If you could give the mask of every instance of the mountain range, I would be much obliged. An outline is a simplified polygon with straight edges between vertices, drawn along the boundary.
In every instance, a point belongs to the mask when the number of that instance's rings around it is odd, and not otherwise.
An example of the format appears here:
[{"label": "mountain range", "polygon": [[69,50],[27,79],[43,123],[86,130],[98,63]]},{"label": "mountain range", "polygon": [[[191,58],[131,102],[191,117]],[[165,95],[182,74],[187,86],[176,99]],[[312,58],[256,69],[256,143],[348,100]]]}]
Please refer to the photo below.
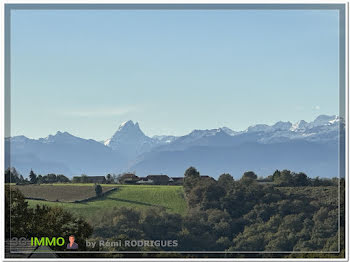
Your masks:
[{"label": "mountain range", "polygon": [[343,120],[337,116],[320,115],[314,121],[308,122],[302,120],[295,123],[281,121],[271,125],[260,124],[252,126],[242,131],[234,131],[227,127],[205,130],[194,130],[185,136],[173,136],[167,135],[150,137],[144,134],[137,122],[129,121],[122,123],[114,134],[105,141],[98,141],[76,137],[66,132],[58,132],[45,138],[31,139],[24,136],[16,136],[5,139],[5,152],[6,166],[12,166],[25,176],[33,169],[38,174],[58,173],[70,176],[83,174],[92,175],[101,175],[131,171],[141,176],[151,174],[167,174],[171,176],[182,176],[189,166],[195,166],[202,174],[217,177],[223,173],[229,173],[237,178],[241,176],[243,172],[251,170],[262,176],[270,175],[275,169],[288,169],[298,172],[305,172],[310,176],[331,177],[338,176],[339,148],[340,135],[343,128]]}]

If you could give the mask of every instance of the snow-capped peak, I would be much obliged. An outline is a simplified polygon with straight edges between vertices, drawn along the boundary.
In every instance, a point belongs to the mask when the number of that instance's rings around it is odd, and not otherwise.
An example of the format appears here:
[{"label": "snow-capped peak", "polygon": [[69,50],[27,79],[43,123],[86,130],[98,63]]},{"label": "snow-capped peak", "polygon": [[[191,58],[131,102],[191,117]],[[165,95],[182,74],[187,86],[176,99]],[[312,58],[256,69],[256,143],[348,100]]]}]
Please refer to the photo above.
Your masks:
[{"label": "snow-capped peak", "polygon": [[330,124],[334,124],[340,122],[341,120],[342,119],[338,116],[337,115],[334,119],[329,121]]},{"label": "snow-capped peak", "polygon": [[149,150],[155,143],[153,139],[145,135],[140,128],[138,122],[134,122],[130,120],[121,124],[118,129],[111,138],[106,140],[103,144],[126,155],[132,157],[141,153]]},{"label": "snow-capped peak", "polygon": [[165,143],[167,144],[172,142],[179,137],[168,135],[155,135],[151,138],[153,139],[160,143]]},{"label": "snow-capped peak", "polygon": [[310,127],[314,127],[326,125],[330,123],[330,122],[335,120],[339,117],[335,115],[330,116],[326,115],[321,115],[317,117],[314,121],[310,122]]},{"label": "snow-capped peak", "polygon": [[270,130],[271,128],[271,127],[265,124],[256,124],[258,125],[249,126],[246,130],[246,132],[265,132]]},{"label": "snow-capped peak", "polygon": [[109,139],[108,139],[104,141],[103,140],[103,144],[106,146],[109,146],[111,139],[110,137]]},{"label": "snow-capped peak", "polygon": [[122,141],[132,143],[132,140],[138,140],[148,138],[141,130],[137,121],[135,124],[132,120],[128,120],[130,121],[123,122],[119,127],[117,130],[110,139],[108,139],[103,143],[107,146],[115,147],[116,145],[122,143]]},{"label": "snow-capped peak", "polygon": [[308,123],[306,121],[302,120],[299,121],[292,125],[293,126],[289,129],[292,131],[304,130],[308,127]]},{"label": "snow-capped peak", "polygon": [[227,127],[221,127],[223,128],[218,128],[227,134],[233,136],[237,134],[239,132],[234,131],[231,129]]},{"label": "snow-capped peak", "polygon": [[135,129],[139,129],[141,131],[139,127],[139,126],[138,122],[134,123],[132,120],[128,120],[128,121],[123,122],[119,127],[117,131],[118,132],[125,130]]},{"label": "snow-capped peak", "polygon": [[75,142],[83,140],[82,138],[75,136],[67,132],[65,132],[57,131],[55,135],[50,135],[44,138],[41,138],[37,140],[44,143],[52,143],[56,142],[67,143],[75,143]]},{"label": "snow-capped peak", "polygon": [[280,121],[276,123],[272,126],[272,129],[275,131],[281,130],[283,131],[288,130],[292,127],[292,123],[290,122],[286,122]]},{"label": "snow-capped peak", "polygon": [[198,138],[206,136],[211,136],[223,131],[224,132],[222,129],[213,129],[199,130],[195,129],[197,130],[193,130],[188,136],[194,138]]}]

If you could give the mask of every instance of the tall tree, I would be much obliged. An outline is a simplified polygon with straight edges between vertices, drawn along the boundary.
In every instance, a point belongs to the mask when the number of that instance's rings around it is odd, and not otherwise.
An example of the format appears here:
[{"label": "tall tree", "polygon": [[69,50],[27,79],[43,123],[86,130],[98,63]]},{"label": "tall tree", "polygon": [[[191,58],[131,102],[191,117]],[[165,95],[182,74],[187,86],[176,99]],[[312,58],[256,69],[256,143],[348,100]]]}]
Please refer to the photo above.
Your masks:
[{"label": "tall tree", "polygon": [[15,168],[7,168],[5,172],[5,183],[20,183],[21,181],[18,173]]},{"label": "tall tree", "polygon": [[33,172],[35,171],[31,170],[29,175],[30,183],[35,184],[37,181],[37,175]]},{"label": "tall tree", "polygon": [[248,171],[244,173],[242,177],[242,179],[255,179],[253,180],[257,179],[257,175],[252,171]]},{"label": "tall tree", "polygon": [[197,169],[193,167],[189,167],[185,172],[184,177],[184,183],[183,185],[185,193],[188,194],[200,180],[200,174],[197,170]]},{"label": "tall tree", "polygon": [[226,173],[221,175],[220,176],[218,179],[218,185],[225,189],[227,191],[231,188],[233,187],[234,180],[232,176],[230,174]]},{"label": "tall tree", "polygon": [[113,179],[111,174],[107,174],[106,179],[108,184],[112,183],[112,181]]}]

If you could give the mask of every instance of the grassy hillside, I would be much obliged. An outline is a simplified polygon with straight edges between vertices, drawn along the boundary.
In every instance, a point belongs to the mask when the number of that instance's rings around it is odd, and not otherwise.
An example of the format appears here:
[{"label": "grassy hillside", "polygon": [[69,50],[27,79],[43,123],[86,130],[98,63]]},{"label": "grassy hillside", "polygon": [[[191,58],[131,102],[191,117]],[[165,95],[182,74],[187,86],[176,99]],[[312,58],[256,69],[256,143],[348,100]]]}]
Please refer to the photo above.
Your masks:
[{"label": "grassy hillside", "polygon": [[[74,214],[87,218],[91,218],[98,214],[99,211],[121,206],[134,207],[139,209],[143,209],[151,207],[158,207],[165,208],[167,212],[174,213],[178,213],[182,215],[186,213],[187,206],[185,200],[182,186],[162,186],[140,185],[110,185],[118,188],[118,190],[110,193],[106,196],[98,200],[95,200],[84,203],[71,203],[53,202],[34,200],[28,200],[30,206],[34,208],[37,204],[41,205],[43,204],[51,206],[60,206],[67,209]],[[75,184],[66,185],[62,184],[54,184],[58,187],[64,186],[65,187],[74,187]],[[79,187],[83,185],[92,187],[92,184],[77,184]]]}]

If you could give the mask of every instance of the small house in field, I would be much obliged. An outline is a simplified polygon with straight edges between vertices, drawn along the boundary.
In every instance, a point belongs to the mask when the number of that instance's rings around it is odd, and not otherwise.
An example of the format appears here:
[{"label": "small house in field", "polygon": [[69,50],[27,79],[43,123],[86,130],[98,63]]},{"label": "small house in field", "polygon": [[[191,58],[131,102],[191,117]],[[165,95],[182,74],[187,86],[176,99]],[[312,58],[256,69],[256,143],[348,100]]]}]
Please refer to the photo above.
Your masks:
[{"label": "small house in field", "polygon": [[86,179],[87,179],[87,183],[105,184],[107,181],[105,177],[103,176],[87,176]]},{"label": "small house in field", "polygon": [[139,179],[140,180],[135,183],[138,184],[143,184],[147,185],[148,184],[152,184],[150,185],[154,184],[154,181],[150,179],[147,179],[146,177],[142,177]]},{"label": "small house in field", "polygon": [[184,177],[171,177],[169,182],[170,182],[171,185],[182,185],[184,181]]},{"label": "small house in field", "polygon": [[153,182],[153,184],[158,185],[167,185],[169,182],[170,178],[166,175],[149,175],[145,178],[148,180],[152,180]]},{"label": "small house in field", "polygon": [[135,184],[141,179],[133,173],[124,173],[119,179],[120,183],[123,184]]}]

